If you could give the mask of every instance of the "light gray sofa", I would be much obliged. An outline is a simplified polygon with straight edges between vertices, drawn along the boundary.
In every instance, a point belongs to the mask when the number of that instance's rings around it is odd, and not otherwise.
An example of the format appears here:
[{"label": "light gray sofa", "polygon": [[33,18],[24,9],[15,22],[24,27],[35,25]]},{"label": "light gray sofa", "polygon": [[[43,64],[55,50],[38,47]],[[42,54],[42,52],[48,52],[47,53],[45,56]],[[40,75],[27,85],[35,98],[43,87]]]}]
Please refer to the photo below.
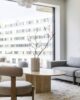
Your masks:
[{"label": "light gray sofa", "polygon": [[51,61],[50,63],[52,70],[56,69],[54,70],[60,70],[64,72],[66,73],[64,75],[52,77],[53,78],[64,80],[70,81],[74,83],[78,82],[79,84],[80,82],[80,58],[76,57],[72,57],[66,61]]}]

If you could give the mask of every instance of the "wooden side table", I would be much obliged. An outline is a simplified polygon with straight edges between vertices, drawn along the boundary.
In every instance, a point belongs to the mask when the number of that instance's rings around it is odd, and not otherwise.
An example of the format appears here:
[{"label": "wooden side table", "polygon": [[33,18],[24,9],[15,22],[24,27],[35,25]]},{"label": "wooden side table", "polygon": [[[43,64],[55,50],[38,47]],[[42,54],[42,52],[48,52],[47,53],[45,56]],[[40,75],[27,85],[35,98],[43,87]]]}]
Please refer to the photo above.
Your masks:
[{"label": "wooden side table", "polygon": [[63,75],[64,73],[60,71],[56,70],[48,69],[42,68],[41,67],[40,72],[30,72],[32,71],[28,68],[23,68],[23,73],[25,74],[26,78],[26,80],[32,83],[35,87],[36,93],[40,93],[47,92],[51,91],[51,76]]}]

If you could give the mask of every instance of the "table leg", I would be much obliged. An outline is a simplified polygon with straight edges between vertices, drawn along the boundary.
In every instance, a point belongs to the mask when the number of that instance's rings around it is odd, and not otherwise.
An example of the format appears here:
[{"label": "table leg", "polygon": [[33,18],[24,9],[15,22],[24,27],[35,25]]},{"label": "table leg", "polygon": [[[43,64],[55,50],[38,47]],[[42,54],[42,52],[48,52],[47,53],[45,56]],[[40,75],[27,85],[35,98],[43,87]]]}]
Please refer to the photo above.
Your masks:
[{"label": "table leg", "polygon": [[35,76],[31,75],[26,75],[26,80],[32,83],[35,87],[36,93],[40,93],[47,92],[51,91],[51,76],[37,76],[33,75]]}]

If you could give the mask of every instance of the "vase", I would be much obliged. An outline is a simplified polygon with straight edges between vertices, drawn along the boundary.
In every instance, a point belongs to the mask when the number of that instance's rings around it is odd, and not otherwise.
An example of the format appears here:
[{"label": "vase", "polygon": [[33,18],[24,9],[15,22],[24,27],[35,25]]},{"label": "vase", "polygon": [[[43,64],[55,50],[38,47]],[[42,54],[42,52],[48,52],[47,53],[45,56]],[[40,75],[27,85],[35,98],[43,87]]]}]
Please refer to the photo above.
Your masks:
[{"label": "vase", "polygon": [[38,58],[31,58],[31,71],[39,72],[40,70],[40,59]]}]

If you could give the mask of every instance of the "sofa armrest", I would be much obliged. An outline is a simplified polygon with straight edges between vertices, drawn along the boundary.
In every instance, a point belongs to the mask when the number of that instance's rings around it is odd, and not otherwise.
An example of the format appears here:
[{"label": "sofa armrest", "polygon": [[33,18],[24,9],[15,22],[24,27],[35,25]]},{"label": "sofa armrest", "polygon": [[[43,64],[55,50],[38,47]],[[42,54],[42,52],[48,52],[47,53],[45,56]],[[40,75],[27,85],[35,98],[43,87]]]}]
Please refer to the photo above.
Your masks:
[{"label": "sofa armrest", "polygon": [[57,66],[59,67],[60,66],[67,66],[66,62],[68,61],[60,60],[62,61],[50,61],[49,63],[49,67],[48,68],[58,67]]}]

